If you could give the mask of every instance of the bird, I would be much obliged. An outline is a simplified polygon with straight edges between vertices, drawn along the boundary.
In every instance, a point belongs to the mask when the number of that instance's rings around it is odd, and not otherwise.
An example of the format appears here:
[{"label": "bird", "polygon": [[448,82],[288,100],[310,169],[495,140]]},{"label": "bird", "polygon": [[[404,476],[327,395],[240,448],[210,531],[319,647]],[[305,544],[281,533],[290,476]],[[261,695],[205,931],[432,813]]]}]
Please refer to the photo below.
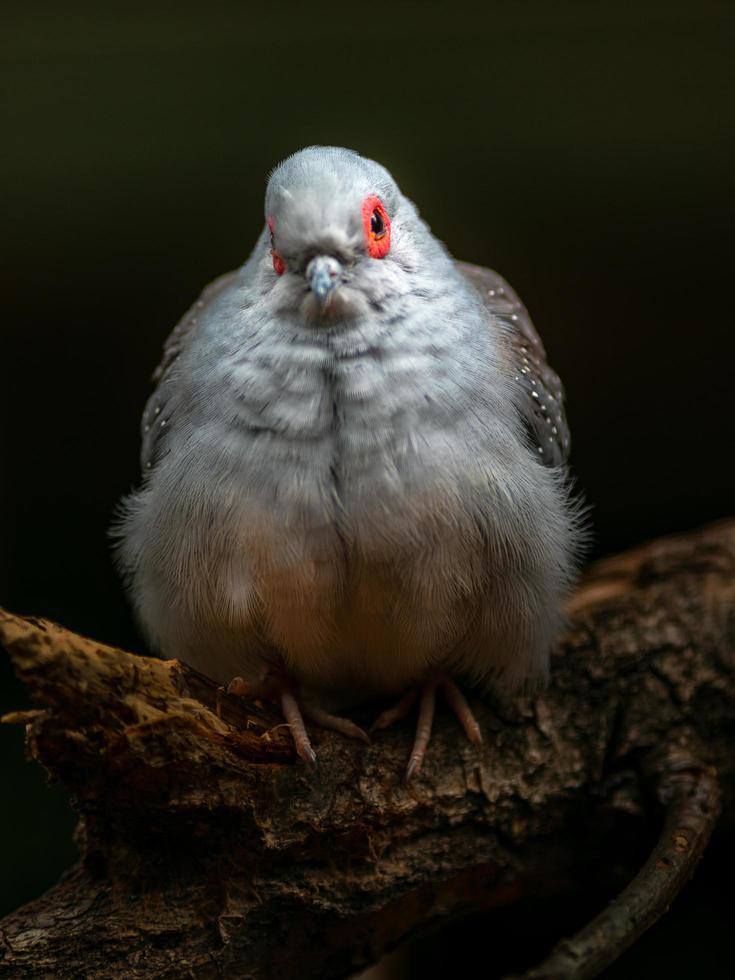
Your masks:
[{"label": "bird", "polygon": [[490,269],[455,261],[384,166],[350,149],[311,145],[284,159],[268,176],[262,230],[246,263],[210,284],[167,339],[142,420],[141,485],[122,501],[114,529],[116,558],[147,641],[165,657],[182,659],[235,694],[279,701],[299,756],[312,767],[317,761],[305,721],[365,740],[371,737],[343,712],[362,699],[384,699],[373,733],[408,716],[418,702],[416,728],[404,778],[414,779],[427,756],[437,695],[443,695],[473,744],[483,737],[462,685],[482,693],[534,690],[548,678],[550,651],[562,623],[562,603],[577,573],[585,529],[568,468],[570,444],[563,388],[524,306],[506,281]]}]

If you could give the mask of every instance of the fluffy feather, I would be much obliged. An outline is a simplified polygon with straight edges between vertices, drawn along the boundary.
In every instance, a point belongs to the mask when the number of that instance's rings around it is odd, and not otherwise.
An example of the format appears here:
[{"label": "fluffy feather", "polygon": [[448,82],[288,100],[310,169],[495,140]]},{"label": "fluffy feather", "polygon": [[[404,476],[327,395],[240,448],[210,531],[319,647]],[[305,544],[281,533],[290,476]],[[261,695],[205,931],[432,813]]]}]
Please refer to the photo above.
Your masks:
[{"label": "fluffy feather", "polygon": [[[265,661],[283,661],[304,686],[345,696],[399,692],[439,664],[487,687],[513,688],[543,680],[581,537],[579,511],[571,499],[564,463],[568,448],[560,385],[537,342],[531,364],[546,396],[551,392],[561,436],[538,455],[539,434],[552,436],[523,366],[522,337],[537,336],[521,306],[526,334],[492,302],[489,272],[456,265],[384,168],[345,149],[311,147],[286,160],[271,175],[265,201],[288,272],[278,277],[272,269],[267,225],[244,267],[211,286],[171,336],[143,424],[143,487],[126,500],[117,529],[119,561],[149,641],[168,657],[180,657],[224,684],[235,675],[253,676]],[[321,316],[301,273],[316,253],[336,254],[348,270],[326,317]],[[371,193],[380,197],[393,223],[390,253],[379,261],[366,256],[360,206]]]}]

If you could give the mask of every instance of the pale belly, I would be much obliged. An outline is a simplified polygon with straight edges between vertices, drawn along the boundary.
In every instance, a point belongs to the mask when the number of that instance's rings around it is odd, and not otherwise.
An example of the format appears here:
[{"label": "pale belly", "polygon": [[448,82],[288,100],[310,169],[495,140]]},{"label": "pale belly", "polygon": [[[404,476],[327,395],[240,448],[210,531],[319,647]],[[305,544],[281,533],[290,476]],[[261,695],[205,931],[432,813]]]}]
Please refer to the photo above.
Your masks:
[{"label": "pale belly", "polygon": [[460,516],[425,499],[422,504],[413,499],[410,508],[397,504],[342,527],[327,525],[320,528],[286,528],[274,523],[264,535],[244,542],[250,588],[247,604],[253,615],[254,630],[305,686],[338,691],[360,691],[367,695],[397,692],[421,678],[431,667],[445,660],[462,641],[487,572],[483,543],[474,527],[461,525]]},{"label": "pale belly", "polygon": [[[201,472],[176,471],[182,507],[172,506],[171,495],[151,500],[139,512],[143,556],[136,585],[143,600],[139,612],[153,642],[166,656],[182,658],[224,685],[237,675],[255,679],[267,665],[285,666],[305,689],[334,694],[343,701],[400,692],[439,665],[474,678],[529,676],[544,670],[549,639],[556,626],[560,582],[553,549],[518,547],[539,538],[538,529],[528,528],[512,550],[503,547],[500,529],[510,524],[511,495],[488,494],[489,475],[478,454],[450,469],[445,456],[437,479],[429,472],[411,484],[389,489],[378,480],[340,486],[341,496],[322,492],[319,480],[292,480],[286,485],[294,505],[276,493],[243,492],[245,473],[230,467],[209,479],[210,493],[188,506],[201,482]],[[524,508],[525,521],[533,520],[534,511]]]},{"label": "pale belly", "polygon": [[[455,431],[433,442],[425,435],[426,452],[405,446],[356,443],[353,455],[341,446],[341,474],[334,478],[335,437],[247,446],[238,434],[225,444],[206,443],[194,469],[176,471],[174,481],[182,500],[199,500],[198,509],[175,514],[166,498],[166,536],[152,548],[161,559],[147,581],[141,581],[141,594],[155,597],[148,620],[158,626],[156,638],[165,655],[180,657],[225,684],[235,675],[256,676],[266,662],[282,663],[306,687],[361,692],[367,696],[401,691],[458,651],[466,636],[491,573],[488,567],[487,534],[468,502],[479,499],[489,479],[478,455],[459,451],[467,442]],[[199,467],[207,467],[207,498],[198,493],[203,481]],[[167,598],[179,590],[175,608]]]}]

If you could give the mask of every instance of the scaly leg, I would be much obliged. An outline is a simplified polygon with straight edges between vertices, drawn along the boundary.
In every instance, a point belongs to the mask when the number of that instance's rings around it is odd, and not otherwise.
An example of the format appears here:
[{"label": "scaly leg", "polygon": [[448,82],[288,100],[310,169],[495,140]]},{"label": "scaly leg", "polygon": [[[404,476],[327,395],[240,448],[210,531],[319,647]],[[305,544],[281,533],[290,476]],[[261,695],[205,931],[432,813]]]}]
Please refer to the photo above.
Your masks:
[{"label": "scaly leg", "polygon": [[394,706],[382,712],[375,721],[371,727],[371,731],[381,730],[386,728],[395,722],[402,719],[407,716],[418,695],[418,689],[410,689]]},{"label": "scaly leg", "polygon": [[464,695],[456,683],[451,678],[445,678],[439,683],[449,705],[460,722],[470,742],[477,745],[483,741],[480,727]]},{"label": "scaly leg", "polygon": [[438,674],[426,679],[419,688],[410,690],[392,707],[382,712],[370,730],[384,729],[396,721],[406,717],[420,692],[419,710],[413,746],[410,754],[405,777],[406,783],[420,771],[430,741],[435,707],[437,689],[442,691],[448,704],[460,722],[470,742],[476,744],[482,742],[481,730],[467,701],[456,683],[444,674]]},{"label": "scaly leg", "polygon": [[321,708],[306,703],[300,698],[293,685],[285,675],[273,673],[266,667],[257,683],[250,683],[241,677],[235,677],[226,687],[226,693],[254,699],[278,700],[292,735],[297,754],[311,769],[317,765],[317,757],[306,730],[304,716],[324,728],[336,731],[348,737],[354,737],[369,742],[369,735],[348,719],[333,715]]},{"label": "scaly leg", "polygon": [[414,741],[405,775],[405,781],[408,782],[421,768],[431,736],[436,700],[436,681],[427,681],[422,687],[420,695],[419,709]]}]

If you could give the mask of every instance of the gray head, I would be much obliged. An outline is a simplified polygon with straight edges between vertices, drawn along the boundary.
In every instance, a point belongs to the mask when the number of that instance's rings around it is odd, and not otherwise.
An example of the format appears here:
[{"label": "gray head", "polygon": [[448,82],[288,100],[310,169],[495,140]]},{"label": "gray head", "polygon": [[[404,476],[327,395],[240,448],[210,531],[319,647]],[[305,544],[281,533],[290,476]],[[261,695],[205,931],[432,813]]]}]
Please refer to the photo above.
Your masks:
[{"label": "gray head", "polygon": [[263,267],[264,286],[272,291],[277,306],[316,320],[357,317],[394,291],[402,292],[401,283],[416,265],[418,247],[436,248],[413,206],[401,193],[388,171],[375,162],[344,148],[315,146],[304,149],[283,161],[270,175],[264,207],[270,232],[270,257]]}]

